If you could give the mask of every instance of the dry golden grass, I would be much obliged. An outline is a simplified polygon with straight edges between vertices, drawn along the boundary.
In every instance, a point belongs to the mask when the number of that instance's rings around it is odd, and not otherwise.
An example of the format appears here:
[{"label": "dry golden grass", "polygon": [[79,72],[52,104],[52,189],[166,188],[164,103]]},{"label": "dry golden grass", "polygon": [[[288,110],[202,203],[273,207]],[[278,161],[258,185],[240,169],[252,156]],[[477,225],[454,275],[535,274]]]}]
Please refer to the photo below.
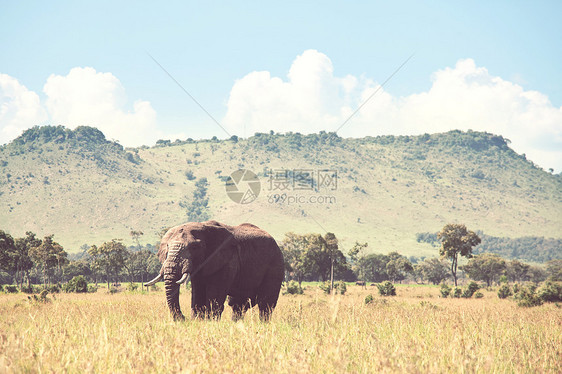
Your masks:
[{"label": "dry golden grass", "polygon": [[[374,286],[365,291],[356,286],[350,286],[345,296],[326,296],[310,285],[303,296],[282,296],[270,324],[260,323],[256,311],[250,311],[243,322],[230,322],[230,310],[226,309],[220,322],[201,321],[173,322],[169,316],[162,291],[145,294],[121,292],[110,296],[101,290],[94,294],[59,294],[48,303],[29,303],[25,295],[0,295],[0,372],[16,373],[27,372],[133,372],[137,373],[200,372],[272,373],[450,372],[562,372],[562,309],[552,304],[529,309],[517,307],[513,301],[497,299],[494,293],[484,291],[484,299],[439,299],[437,287],[398,286],[398,297],[380,298]],[[189,305],[189,292],[182,290],[181,302],[185,313]],[[364,305],[364,298],[369,292],[376,297],[371,305]]]}]

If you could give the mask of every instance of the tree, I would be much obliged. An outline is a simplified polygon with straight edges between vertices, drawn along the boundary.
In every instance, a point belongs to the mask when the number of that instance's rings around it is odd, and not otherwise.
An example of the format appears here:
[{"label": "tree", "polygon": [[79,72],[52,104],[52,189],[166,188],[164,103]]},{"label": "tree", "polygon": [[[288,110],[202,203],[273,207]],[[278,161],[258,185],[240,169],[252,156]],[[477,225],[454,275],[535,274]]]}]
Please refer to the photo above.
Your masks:
[{"label": "tree", "polygon": [[448,266],[444,261],[437,258],[428,258],[415,266],[416,272],[422,279],[432,283],[433,284],[438,284],[449,277],[450,273],[449,272]]},{"label": "tree", "polygon": [[357,274],[358,278],[370,282],[381,282],[389,279],[387,271],[386,266],[390,259],[387,255],[379,254],[370,254],[359,259],[357,263]]},{"label": "tree", "polygon": [[549,261],[548,261],[546,265],[547,271],[551,280],[556,281],[562,281],[562,259],[557,259]]},{"label": "tree", "polygon": [[15,266],[14,259],[16,251],[16,248],[14,240],[12,236],[4,231],[0,230],[0,269],[2,269],[9,273],[15,272]]},{"label": "tree", "polygon": [[512,260],[507,263],[506,274],[509,281],[514,282],[520,282],[529,280],[529,273],[530,265],[523,263],[518,260]]},{"label": "tree", "polygon": [[297,280],[300,284],[305,279],[326,281],[331,278],[332,268],[335,278],[341,278],[349,271],[344,254],[338,249],[337,239],[334,234],[328,233],[324,238],[319,234],[306,234],[302,235],[293,233],[287,233],[280,246],[285,259],[285,266],[289,278]]},{"label": "tree", "polygon": [[15,278],[17,284],[20,288],[23,284],[24,274],[28,274],[33,265],[32,259],[29,256],[29,249],[34,246],[37,246],[41,244],[41,240],[37,239],[32,232],[27,232],[25,238],[18,238],[14,240],[11,236],[3,231],[0,231],[0,269],[3,269]]},{"label": "tree", "polygon": [[486,253],[484,254],[478,255],[470,259],[467,264],[462,267],[462,270],[471,278],[475,280],[480,280],[485,282],[489,288],[495,280],[496,282],[500,276],[505,273],[507,267],[504,259],[495,254]]},{"label": "tree", "polygon": [[142,283],[146,279],[149,274],[157,273],[160,269],[160,263],[156,255],[148,250],[142,250],[140,251],[129,251],[126,259],[124,263],[124,266],[127,270],[131,279],[131,282],[133,282],[134,278],[140,276]]},{"label": "tree", "polygon": [[457,286],[457,277],[458,255],[471,259],[473,247],[479,244],[481,240],[475,232],[467,230],[465,224],[446,224],[438,234],[438,238],[440,239],[442,244],[439,252],[442,257],[450,258],[451,262],[451,270],[454,280],[455,286]]},{"label": "tree", "polygon": [[45,236],[40,245],[33,247],[29,249],[29,255],[40,269],[43,275],[43,284],[51,283],[52,275],[52,270],[56,268],[62,272],[62,267],[68,263],[67,254],[61,245],[53,240],[54,235],[48,235],[50,236]]},{"label": "tree", "polygon": [[135,243],[137,244],[137,249],[139,249],[141,248],[140,241],[140,237],[145,234],[142,231],[138,230],[131,230],[130,233],[130,235]]},{"label": "tree", "polygon": [[121,271],[123,268],[128,255],[126,247],[122,244],[121,240],[113,239],[109,242],[105,242],[99,247],[94,245],[87,251],[94,260],[95,266],[105,271],[107,286],[109,290],[110,287],[110,280],[113,275],[114,279]]},{"label": "tree", "polygon": [[348,253],[350,260],[350,265],[354,266],[361,257],[363,257],[363,251],[368,247],[368,243],[359,243],[357,240],[351,249],[350,249]]},{"label": "tree", "polygon": [[399,282],[405,279],[406,275],[413,272],[413,267],[410,261],[406,257],[401,255],[397,252],[392,252],[388,254],[389,260],[385,266],[387,274],[390,280],[394,282],[399,281]]},{"label": "tree", "polygon": [[63,275],[65,280],[69,280],[78,276],[84,276],[89,278],[92,274],[92,270],[89,263],[84,260],[79,260],[77,261],[70,261],[63,269]]}]

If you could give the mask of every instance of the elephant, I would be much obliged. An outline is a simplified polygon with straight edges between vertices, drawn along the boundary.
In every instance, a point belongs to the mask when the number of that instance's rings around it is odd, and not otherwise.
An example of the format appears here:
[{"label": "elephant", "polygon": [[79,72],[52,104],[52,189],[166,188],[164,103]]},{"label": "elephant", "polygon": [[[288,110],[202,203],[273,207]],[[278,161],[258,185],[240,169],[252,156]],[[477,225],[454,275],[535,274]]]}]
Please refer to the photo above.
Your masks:
[{"label": "elephant", "polygon": [[184,320],[179,301],[179,292],[181,284],[190,280],[192,292],[191,303],[192,318],[220,319],[227,296],[233,311],[232,317],[234,321],[241,319],[249,308],[258,305],[261,320],[268,321],[277,303],[282,282],[284,278],[284,261],[282,253],[274,238],[265,231],[248,222],[237,226],[231,226],[214,221],[201,222],[190,222],[169,229],[162,239],[158,252],[158,256],[162,266],[158,276],[144,285],[151,285],[164,280],[167,303],[174,320]]}]

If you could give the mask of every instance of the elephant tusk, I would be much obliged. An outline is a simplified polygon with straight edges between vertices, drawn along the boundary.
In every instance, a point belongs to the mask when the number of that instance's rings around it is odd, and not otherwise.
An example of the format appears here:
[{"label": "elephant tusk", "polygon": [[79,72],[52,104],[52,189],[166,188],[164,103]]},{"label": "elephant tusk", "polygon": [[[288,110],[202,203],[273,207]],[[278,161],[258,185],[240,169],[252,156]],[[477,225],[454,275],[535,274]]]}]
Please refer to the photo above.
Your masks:
[{"label": "elephant tusk", "polygon": [[181,276],[183,277],[175,283],[180,284],[181,284],[185,282],[189,282],[190,278],[190,275],[186,274],[188,273],[185,273]]},{"label": "elephant tusk", "polygon": [[144,286],[151,286],[153,285],[162,279],[162,275],[161,274],[157,274],[159,275],[152,280],[144,284]]}]

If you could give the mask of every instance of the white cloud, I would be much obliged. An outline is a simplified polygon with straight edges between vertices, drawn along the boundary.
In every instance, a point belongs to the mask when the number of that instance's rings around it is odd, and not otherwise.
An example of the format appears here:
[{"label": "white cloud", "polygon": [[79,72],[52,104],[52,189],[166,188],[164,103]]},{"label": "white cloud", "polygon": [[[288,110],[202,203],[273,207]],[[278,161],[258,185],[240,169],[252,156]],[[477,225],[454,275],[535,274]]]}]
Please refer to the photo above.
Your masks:
[{"label": "white cloud", "polygon": [[[37,94],[19,83],[16,79],[0,73],[0,144],[8,142],[20,135],[22,131],[31,127],[44,124],[63,125],[72,129],[82,125],[93,126],[101,130],[108,139],[116,139],[126,146],[153,145],[157,139],[163,137],[163,133],[156,128],[156,112],[148,101],[136,100],[129,109],[124,87],[118,79],[110,73],[101,73],[90,67],[75,67],[66,76],[52,75],[48,78],[43,88],[46,99],[43,103]],[[177,137],[184,138],[183,134],[178,134]]]},{"label": "white cloud", "polygon": [[119,139],[124,145],[133,146],[155,143],[156,113],[149,102],[139,100],[135,102],[130,110],[126,109],[127,100],[125,90],[118,79],[110,73],[101,73],[90,67],[82,68],[78,67],[72,69],[66,76],[52,75],[48,78],[43,90],[47,97],[45,104],[50,115],[51,121],[55,124],[62,124],[72,128],[82,125],[87,125],[97,127],[110,139]]},{"label": "white cloud", "polygon": [[[501,135],[512,140],[512,147],[546,169],[553,167],[558,171],[562,171],[562,108],[553,107],[546,95],[536,91],[525,91],[520,85],[489,74],[486,68],[476,66],[472,59],[458,60],[455,68],[448,67],[433,74],[431,87],[428,91],[403,97],[394,97],[381,89],[339,133],[343,136],[357,136],[395,134],[410,135],[447,131],[453,129],[487,131]],[[223,122],[232,133],[250,135],[257,131],[264,132],[272,129],[279,132],[296,131],[303,133],[316,132],[320,130],[335,131],[377,88],[377,84],[368,78],[348,76],[341,78],[334,76],[332,63],[326,55],[314,50],[308,50],[296,58],[291,67],[286,80],[271,76],[268,71],[252,72],[235,83],[230,94],[227,113]]]},{"label": "white cloud", "polygon": [[0,74],[0,144],[8,142],[21,134],[24,130],[33,126],[43,124],[47,119],[47,113],[41,105],[39,97],[35,92],[29,90],[23,85],[19,83],[16,79],[5,74]]}]

